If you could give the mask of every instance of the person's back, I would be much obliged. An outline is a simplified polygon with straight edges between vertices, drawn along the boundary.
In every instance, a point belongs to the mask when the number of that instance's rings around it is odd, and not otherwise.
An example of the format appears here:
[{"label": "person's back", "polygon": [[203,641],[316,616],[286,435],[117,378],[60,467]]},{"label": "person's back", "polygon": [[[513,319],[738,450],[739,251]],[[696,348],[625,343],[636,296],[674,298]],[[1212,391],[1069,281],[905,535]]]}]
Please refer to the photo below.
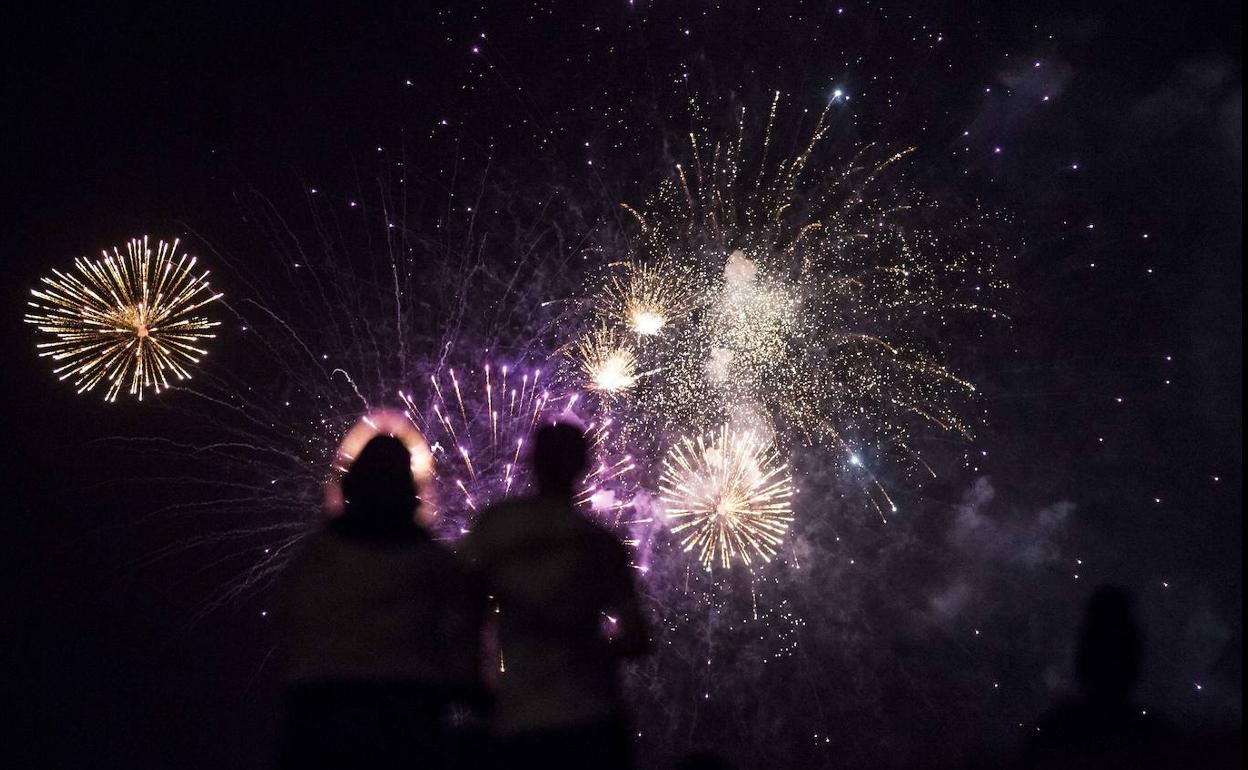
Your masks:
[{"label": "person's back", "polygon": [[470,681],[479,662],[466,642],[474,637],[471,595],[466,576],[453,556],[420,530],[398,540],[379,541],[348,536],[327,528],[309,535],[286,568],[280,621],[283,627],[283,672],[286,683],[376,681],[403,680],[453,688]]},{"label": "person's back", "polygon": [[630,753],[618,680],[619,659],[644,652],[648,646],[626,550],[613,534],[582,516],[572,503],[572,484],[585,465],[584,437],[574,427],[560,425],[544,427],[537,436],[533,457],[540,492],[537,496],[506,502],[484,511],[464,544],[464,554],[498,602],[500,661],[495,729],[504,739],[508,761],[533,760],[556,766],[572,766],[579,756],[592,757],[597,767],[627,766]]},{"label": "person's back", "polygon": [[458,561],[413,520],[416,500],[407,449],[396,439],[382,435],[370,441],[348,472],[343,485],[348,504],[345,514],[308,537],[283,572],[278,616],[280,665],[284,684],[284,737],[281,756],[284,767],[366,766],[377,767],[436,766],[447,749],[445,721],[450,703],[471,693],[479,666],[479,601]]},{"label": "person's back", "polygon": [[620,542],[558,499],[537,497],[504,503],[485,512],[475,530],[470,551],[500,605],[499,638],[502,660],[498,699],[498,728],[505,734],[615,717],[619,702],[616,678],[618,652],[604,637],[605,613],[627,595],[628,561]]}]

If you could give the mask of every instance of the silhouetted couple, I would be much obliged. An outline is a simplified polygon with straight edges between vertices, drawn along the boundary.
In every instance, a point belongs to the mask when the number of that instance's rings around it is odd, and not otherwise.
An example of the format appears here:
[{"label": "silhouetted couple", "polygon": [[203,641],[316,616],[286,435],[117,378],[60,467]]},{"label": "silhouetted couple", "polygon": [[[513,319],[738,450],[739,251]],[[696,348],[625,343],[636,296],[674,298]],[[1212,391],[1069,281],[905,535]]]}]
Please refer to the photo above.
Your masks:
[{"label": "silhouetted couple", "polygon": [[286,570],[281,615],[285,719],[281,757],[283,767],[478,767],[486,762],[485,740],[463,740],[472,724],[487,724],[494,762],[511,766],[632,768],[632,745],[617,680],[620,659],[645,653],[649,644],[624,547],[614,535],[581,515],[574,503],[574,490],[590,459],[584,434],[568,424],[543,426],[536,436],[531,459],[538,492],[533,497],[508,501],[483,512],[456,557],[437,543],[415,518],[418,501],[409,452],[398,438],[375,436],[352,463],[343,481],[344,513],[310,537]]}]

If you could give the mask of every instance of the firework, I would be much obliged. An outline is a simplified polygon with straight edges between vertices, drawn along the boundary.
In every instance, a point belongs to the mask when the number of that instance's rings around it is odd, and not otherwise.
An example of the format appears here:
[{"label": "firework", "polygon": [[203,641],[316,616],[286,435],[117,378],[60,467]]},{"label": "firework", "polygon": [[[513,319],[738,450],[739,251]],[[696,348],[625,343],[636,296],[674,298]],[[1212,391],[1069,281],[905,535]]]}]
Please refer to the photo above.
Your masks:
[{"label": "firework", "polygon": [[770,445],[753,432],[740,432],[724,426],[708,437],[685,438],[672,447],[664,462],[660,483],[661,499],[667,508],[667,515],[684,551],[696,553],[701,564],[708,569],[715,565],[726,568],[735,560],[751,566],[756,558],[766,562],[774,556],[791,521],[792,482],[789,472]]},{"label": "firework", "polygon": [[[624,415],[626,435],[656,435],[674,423],[693,433],[707,433],[743,412],[762,422],[781,445],[799,444],[836,450],[848,472],[862,473],[848,461],[868,449],[874,457],[898,457],[922,468],[914,438],[931,429],[970,439],[972,426],[962,416],[975,387],[943,363],[957,317],[973,311],[1000,317],[987,300],[1005,285],[991,274],[997,256],[995,241],[984,233],[991,216],[951,217],[891,172],[910,150],[881,155],[870,146],[857,150],[846,164],[815,162],[828,131],[827,110],[791,155],[774,150],[776,105],[774,101],[760,142],[751,144],[743,110],[729,139],[708,139],[698,130],[688,136],[688,158],[642,207],[623,206],[638,226],[622,243],[629,256],[623,276],[590,291],[591,323],[606,328],[579,348],[591,381],[605,371],[616,341],[609,331],[663,331],[663,343],[639,345],[627,360],[630,368],[659,373],[633,392]],[[872,500],[882,513],[892,507],[881,486],[872,483]],[[636,378],[616,376],[625,392]]]},{"label": "firework", "polygon": [[683,317],[694,306],[695,297],[679,278],[679,272],[666,265],[648,265],[634,262],[625,264],[622,271],[613,275],[604,288],[600,299],[610,314],[631,331],[641,337],[660,335],[672,322]]},{"label": "firework", "polygon": [[551,392],[540,368],[484,365],[467,374],[449,368],[443,375],[429,375],[426,397],[420,400],[406,391],[399,392],[406,408],[405,419],[429,437],[434,476],[442,490],[437,513],[439,529],[450,538],[466,533],[479,510],[508,496],[529,491],[527,453],[534,431],[544,423],[566,421],[583,426],[598,458],[589,469],[575,500],[609,523],[616,524],[629,505],[627,491],[635,465],[632,455],[613,451],[617,444],[611,418],[585,420],[577,411],[581,398],[577,392]]},{"label": "firework", "polygon": [[51,340],[38,343],[39,355],[60,364],[53,369],[62,380],[72,378],[81,394],[107,381],[106,400],[114,401],[123,387],[141,401],[146,387],[158,392],[169,387],[170,376],[182,381],[191,377],[188,365],[197,363],[206,352],[201,341],[216,336],[209,331],[219,324],[193,313],[222,295],[211,293],[205,272],[195,275],[196,258],[184,254],[176,257],[178,242],[159,242],[154,254],[146,236],[129,242],[124,256],[116,249],[104,252],[100,260],[75,259],[75,272],[53,271],[53,276],[42,278],[45,289],[32,289],[31,309],[24,318]]},{"label": "firework", "polygon": [[635,351],[629,344],[621,340],[611,328],[601,327],[586,335],[576,343],[576,353],[582,370],[588,381],[588,387],[596,391],[610,395],[620,394],[633,388],[641,376]]}]

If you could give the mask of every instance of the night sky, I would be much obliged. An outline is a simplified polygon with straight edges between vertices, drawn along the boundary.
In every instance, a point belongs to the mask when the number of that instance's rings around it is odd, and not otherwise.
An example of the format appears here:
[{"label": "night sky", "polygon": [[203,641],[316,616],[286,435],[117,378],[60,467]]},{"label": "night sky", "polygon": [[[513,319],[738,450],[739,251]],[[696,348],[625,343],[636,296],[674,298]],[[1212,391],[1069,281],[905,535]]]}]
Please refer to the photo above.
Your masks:
[{"label": "night sky", "polygon": [[[997,212],[1008,322],[957,340],[950,362],[979,386],[975,443],[931,446],[948,471],[933,483],[892,480],[904,514],[888,525],[849,498],[813,505],[793,533],[811,564],[777,592],[802,622],[756,645],[734,630],[697,639],[719,662],[709,682],[660,663],[631,677],[644,757],[656,767],[693,748],[715,744],[749,767],[924,766],[1013,753],[1040,714],[1069,689],[1073,631],[1093,587],[1110,582],[1132,590],[1148,639],[1139,703],[1190,733],[1220,740],[1242,721],[1242,229],[1241,20],[1238,4],[639,2],[616,0],[363,8],[125,6],[98,10],[26,11],[8,23],[4,178],[12,187],[4,247],[3,386],[12,490],[3,528],[10,595],[10,703],[29,767],[264,767],[275,729],[267,582],[218,603],[222,589],[268,542],[262,532],[211,542],[211,533],[258,525],[196,512],[152,513],[187,493],[171,482],[193,459],[152,459],[112,436],[211,439],[186,393],[109,404],[54,379],[22,317],[29,290],[50,269],[145,233],[182,241],[214,267],[214,287],[241,297],[276,245],[317,240],[316,210],[344,212],[383,189],[409,209],[411,227],[438,228],[485,177],[494,208],[534,209],[554,189],[546,216],[568,247],[669,176],[686,138],[690,97],[719,119],[735,104],[764,115],[776,90],[789,116],[819,111],[838,89],[833,148],[916,146],[906,174],[939,200]],[[223,331],[205,365],[268,376],[233,327]],[[794,644],[768,668],[739,660]],[[381,215],[358,226],[385,232]]]}]

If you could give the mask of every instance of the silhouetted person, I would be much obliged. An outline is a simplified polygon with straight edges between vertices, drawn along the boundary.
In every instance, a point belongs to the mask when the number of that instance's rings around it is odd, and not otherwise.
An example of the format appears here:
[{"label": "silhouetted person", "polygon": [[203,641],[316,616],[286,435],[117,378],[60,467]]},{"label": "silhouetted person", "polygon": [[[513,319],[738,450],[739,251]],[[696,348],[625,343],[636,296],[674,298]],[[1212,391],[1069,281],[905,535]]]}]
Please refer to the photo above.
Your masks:
[{"label": "silhouetted person", "polygon": [[1089,602],[1076,651],[1075,668],[1080,687],[1079,695],[1064,702],[1040,720],[1027,748],[1026,763],[1029,768],[1075,770],[1083,768],[1161,768],[1180,767],[1175,736],[1166,724],[1132,702],[1132,693],[1140,673],[1143,649],[1142,636],[1134,616],[1131,596],[1122,588],[1099,587]]},{"label": "silhouetted person", "polygon": [[305,767],[442,767],[447,753],[449,705],[472,691],[479,668],[479,604],[457,559],[433,541],[413,517],[418,504],[409,451],[397,438],[381,435],[369,440],[343,479],[344,513],[308,538],[284,572],[280,613],[282,671],[285,684],[281,765],[286,768]]},{"label": "silhouetted person", "polygon": [[506,767],[579,768],[632,768],[632,744],[617,677],[620,659],[645,653],[649,646],[625,547],[613,534],[584,517],[576,508],[573,494],[589,460],[586,438],[578,428],[561,424],[542,427],[535,438],[531,459],[538,489],[536,496],[506,502],[485,510],[464,543],[464,554],[498,602],[499,667],[495,726],[501,761]]}]

